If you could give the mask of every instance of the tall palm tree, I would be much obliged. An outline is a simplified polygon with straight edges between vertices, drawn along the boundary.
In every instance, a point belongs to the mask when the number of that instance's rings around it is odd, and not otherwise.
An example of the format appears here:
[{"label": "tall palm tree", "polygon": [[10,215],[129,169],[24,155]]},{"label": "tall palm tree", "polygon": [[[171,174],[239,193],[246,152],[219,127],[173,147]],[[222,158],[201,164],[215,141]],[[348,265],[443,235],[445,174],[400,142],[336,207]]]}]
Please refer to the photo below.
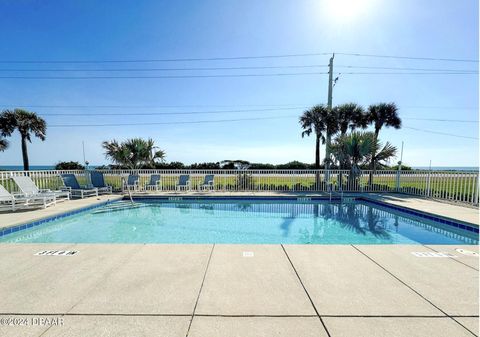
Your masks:
[{"label": "tall palm tree", "polygon": [[306,136],[310,136],[314,132],[316,137],[315,154],[315,168],[318,169],[320,168],[320,145],[325,142],[324,132],[326,132],[326,126],[324,118],[328,111],[326,105],[317,105],[305,111],[299,119],[299,122],[303,130],[302,133],[302,138]]},{"label": "tall palm tree", "polygon": [[[398,109],[395,103],[381,103],[374,105],[370,105],[368,109],[368,115],[367,119],[369,124],[373,124],[374,128],[374,142],[377,142],[380,130],[384,127],[392,127],[396,129],[401,129],[401,120],[398,114]],[[371,172],[375,171],[375,149],[376,148],[372,149],[372,153],[370,165]]]},{"label": "tall palm tree", "polygon": [[134,170],[145,166],[153,167],[157,160],[163,161],[165,157],[165,152],[154,145],[154,141],[150,139],[145,140],[140,138],[133,138],[120,143],[116,140],[109,141],[105,141],[101,144],[105,151],[105,156],[118,165],[124,166]]},{"label": "tall palm tree", "polygon": [[365,112],[363,107],[355,103],[348,103],[342,104],[333,108],[337,117],[338,127],[339,131],[341,135],[345,135],[348,130],[353,131],[357,128],[366,128],[368,123]]},{"label": "tall palm tree", "polygon": [[4,137],[10,137],[15,130],[18,130],[21,136],[21,143],[23,160],[24,170],[29,170],[29,161],[27,147],[27,142],[31,142],[31,137],[32,133],[36,137],[44,141],[46,137],[46,130],[47,126],[45,120],[38,116],[36,113],[27,111],[22,109],[15,109],[13,110],[4,110],[0,115],[0,135]]}]

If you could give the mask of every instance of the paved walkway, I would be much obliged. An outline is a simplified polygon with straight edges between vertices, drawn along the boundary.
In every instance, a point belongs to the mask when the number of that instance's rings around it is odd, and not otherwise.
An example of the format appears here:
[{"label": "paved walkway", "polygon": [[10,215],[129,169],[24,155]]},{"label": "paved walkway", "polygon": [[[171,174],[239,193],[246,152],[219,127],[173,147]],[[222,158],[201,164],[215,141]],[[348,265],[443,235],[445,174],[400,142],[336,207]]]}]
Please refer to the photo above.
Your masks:
[{"label": "paved walkway", "polygon": [[[410,245],[390,246],[254,245],[159,245],[83,244],[1,244],[0,253],[0,336],[83,336],[242,337],[277,336],[386,337],[453,337],[478,335],[478,257],[464,255],[454,250],[457,246],[434,246]],[[46,249],[75,250],[77,254],[70,256],[37,256],[33,254]],[[456,258],[418,257],[411,252],[435,252],[451,252]],[[478,252],[478,246],[460,247]]]},{"label": "paved walkway", "polygon": [[123,196],[117,195],[104,195],[97,197],[91,197],[83,199],[76,199],[60,202],[53,206],[51,206],[45,209],[21,210],[14,212],[0,212],[0,228],[8,227],[26,223],[61,214],[67,212],[91,206],[111,200],[118,200],[123,198]]}]

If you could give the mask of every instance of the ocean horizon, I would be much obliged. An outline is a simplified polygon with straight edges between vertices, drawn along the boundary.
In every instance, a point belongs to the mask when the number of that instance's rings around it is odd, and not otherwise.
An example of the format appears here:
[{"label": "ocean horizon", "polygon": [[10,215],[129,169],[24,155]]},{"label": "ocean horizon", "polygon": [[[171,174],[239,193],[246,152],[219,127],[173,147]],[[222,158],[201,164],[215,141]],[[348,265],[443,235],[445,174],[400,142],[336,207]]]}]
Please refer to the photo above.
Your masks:
[{"label": "ocean horizon", "polygon": [[[460,171],[478,171],[480,167],[476,166],[432,166],[431,169],[434,170]],[[19,171],[23,170],[23,165],[1,165],[0,170],[7,171]],[[29,170],[55,170],[55,165],[31,165]],[[427,170],[430,168],[427,166],[414,166],[413,169],[422,170]],[[102,165],[89,165],[90,170]]]}]

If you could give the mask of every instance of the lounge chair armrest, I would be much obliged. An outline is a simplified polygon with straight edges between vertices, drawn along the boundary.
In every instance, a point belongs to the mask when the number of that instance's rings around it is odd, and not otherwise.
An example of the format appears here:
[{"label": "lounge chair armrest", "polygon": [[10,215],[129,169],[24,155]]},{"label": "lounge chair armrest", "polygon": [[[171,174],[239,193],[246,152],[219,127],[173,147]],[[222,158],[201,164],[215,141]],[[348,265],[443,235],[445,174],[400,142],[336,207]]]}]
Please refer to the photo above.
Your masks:
[{"label": "lounge chair armrest", "polygon": [[50,189],[39,189],[39,192],[42,193],[52,192],[52,190]]},{"label": "lounge chair armrest", "polygon": [[72,190],[72,188],[70,187],[64,186],[60,188],[60,192],[61,191],[71,192]]}]

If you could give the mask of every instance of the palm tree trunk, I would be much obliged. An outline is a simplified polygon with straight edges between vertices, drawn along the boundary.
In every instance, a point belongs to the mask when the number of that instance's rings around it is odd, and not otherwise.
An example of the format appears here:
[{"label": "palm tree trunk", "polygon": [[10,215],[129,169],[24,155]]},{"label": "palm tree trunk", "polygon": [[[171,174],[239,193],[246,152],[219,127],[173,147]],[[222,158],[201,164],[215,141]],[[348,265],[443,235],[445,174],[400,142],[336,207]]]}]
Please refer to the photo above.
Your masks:
[{"label": "palm tree trunk", "polygon": [[328,168],[330,167],[330,155],[331,139],[331,135],[329,134],[327,134],[326,139],[326,152],[325,156],[326,162],[325,160],[326,168]]},{"label": "palm tree trunk", "polygon": [[21,136],[21,141],[22,153],[24,170],[27,171],[29,170],[29,161],[27,149],[27,140],[26,136],[22,135]]},{"label": "palm tree trunk", "polygon": [[319,188],[320,180],[320,174],[318,170],[320,169],[320,136],[317,135],[316,138],[315,158],[315,169],[317,170],[315,176],[315,189],[317,189]]},{"label": "palm tree trunk", "polygon": [[374,147],[372,148],[371,161],[370,166],[369,183],[370,187],[373,183],[373,174],[375,170],[375,154],[377,149],[375,147],[376,141],[377,143],[378,135],[380,130],[379,129],[375,129],[374,136]]}]

